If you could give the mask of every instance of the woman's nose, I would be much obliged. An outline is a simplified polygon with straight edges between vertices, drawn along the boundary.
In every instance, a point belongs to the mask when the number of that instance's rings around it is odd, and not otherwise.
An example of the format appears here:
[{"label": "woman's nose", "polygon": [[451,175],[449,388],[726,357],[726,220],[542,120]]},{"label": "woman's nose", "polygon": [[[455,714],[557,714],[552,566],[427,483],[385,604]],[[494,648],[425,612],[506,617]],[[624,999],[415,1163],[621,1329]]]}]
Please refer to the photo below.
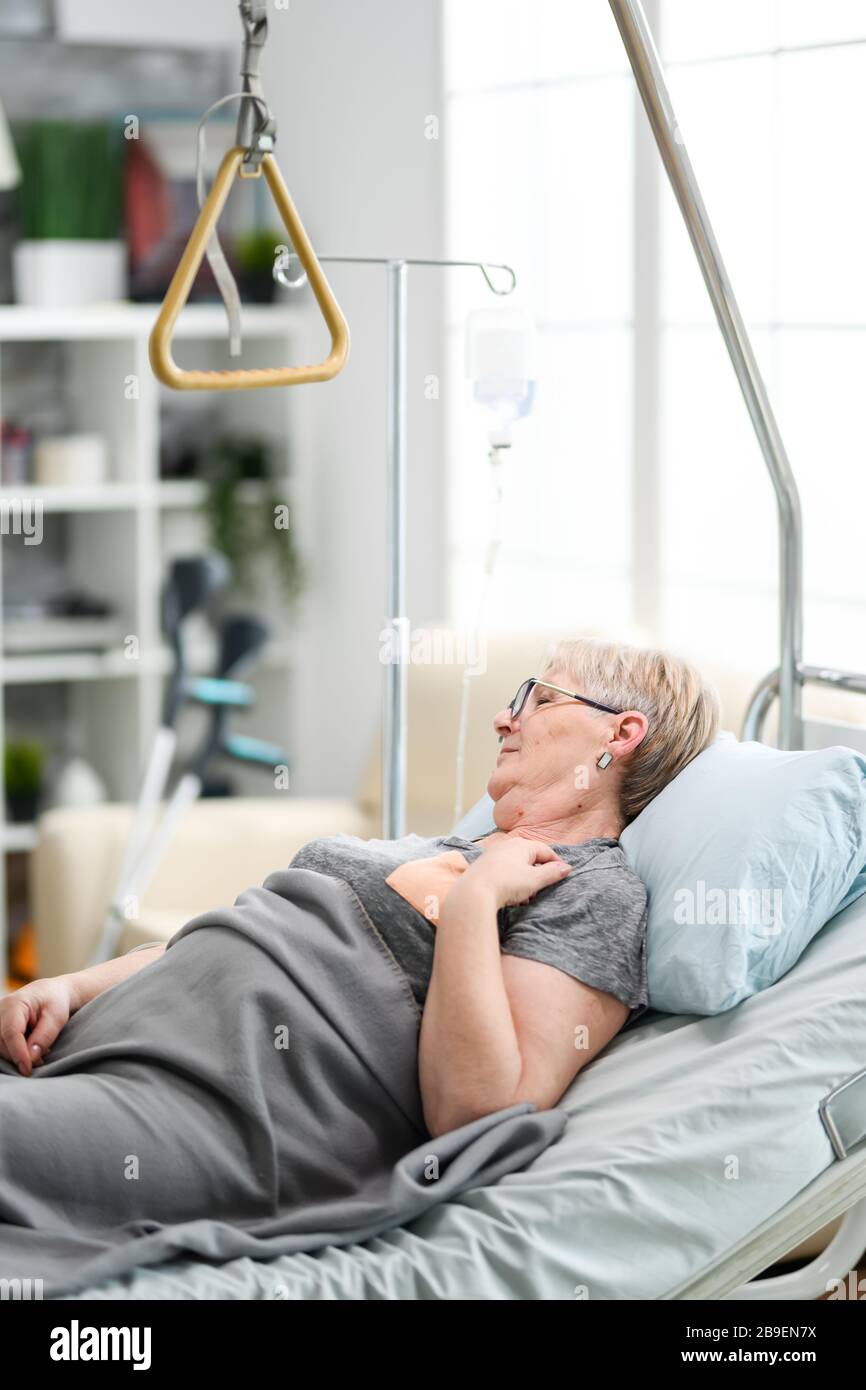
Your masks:
[{"label": "woman's nose", "polygon": [[505,707],[494,716],[494,727],[501,740],[509,732],[515,727],[517,721],[514,720],[508,707]]}]

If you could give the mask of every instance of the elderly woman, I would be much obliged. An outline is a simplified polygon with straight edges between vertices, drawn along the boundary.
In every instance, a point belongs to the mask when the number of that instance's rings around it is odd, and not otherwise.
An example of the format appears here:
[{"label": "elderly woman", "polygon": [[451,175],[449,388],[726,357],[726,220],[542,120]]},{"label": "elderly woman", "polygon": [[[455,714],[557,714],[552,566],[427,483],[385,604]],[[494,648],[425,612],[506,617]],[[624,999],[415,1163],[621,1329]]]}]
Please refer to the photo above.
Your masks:
[{"label": "elderly woman", "polygon": [[[495,832],[472,842],[453,836],[425,839],[412,834],[394,842],[340,835],[311,841],[296,854],[290,865],[350,880],[407,977],[423,1014],[419,1050],[419,1076],[427,1125],[432,1135],[517,1100],[530,1099],[539,1109],[555,1105],[582,1066],[647,1007],[645,955],[646,897],[643,885],[628,865],[618,839],[623,828],[717,734],[717,695],[689,664],[666,653],[585,639],[556,644],[540,676],[528,679],[493,720],[501,747],[486,788],[495,805]],[[26,986],[0,1002],[0,1053],[27,1075],[41,1063],[72,1012],[104,990],[161,956],[166,946],[156,942],[101,966]],[[575,1030],[586,1027],[588,1045],[576,1047]]]}]

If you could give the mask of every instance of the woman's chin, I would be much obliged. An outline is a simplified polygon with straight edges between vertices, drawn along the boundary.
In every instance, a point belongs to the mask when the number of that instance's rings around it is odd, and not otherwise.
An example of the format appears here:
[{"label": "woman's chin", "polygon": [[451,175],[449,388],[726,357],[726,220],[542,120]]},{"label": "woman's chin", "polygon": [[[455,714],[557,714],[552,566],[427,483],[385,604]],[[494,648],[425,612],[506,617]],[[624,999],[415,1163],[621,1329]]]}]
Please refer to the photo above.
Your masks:
[{"label": "woman's chin", "polygon": [[512,784],[512,779],[505,776],[502,767],[496,767],[491,774],[486,787],[487,794],[496,802],[509,790]]}]

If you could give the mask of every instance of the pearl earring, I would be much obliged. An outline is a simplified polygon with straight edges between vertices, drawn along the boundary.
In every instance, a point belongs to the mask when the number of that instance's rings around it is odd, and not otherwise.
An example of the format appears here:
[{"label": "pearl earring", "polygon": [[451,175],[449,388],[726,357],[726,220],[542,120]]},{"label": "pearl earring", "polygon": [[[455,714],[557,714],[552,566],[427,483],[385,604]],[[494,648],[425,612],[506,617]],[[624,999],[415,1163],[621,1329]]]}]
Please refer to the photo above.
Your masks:
[{"label": "pearl earring", "polygon": [[601,769],[605,769],[613,761],[612,754],[608,751],[604,751],[597,760],[597,766]]}]

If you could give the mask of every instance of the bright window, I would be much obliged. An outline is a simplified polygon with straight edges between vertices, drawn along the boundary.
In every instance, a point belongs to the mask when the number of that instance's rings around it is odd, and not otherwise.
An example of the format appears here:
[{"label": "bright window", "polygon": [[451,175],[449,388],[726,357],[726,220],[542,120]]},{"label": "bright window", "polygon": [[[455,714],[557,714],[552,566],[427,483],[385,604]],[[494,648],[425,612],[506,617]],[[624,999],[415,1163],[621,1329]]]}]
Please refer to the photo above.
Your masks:
[{"label": "bright window", "polygon": [[451,3],[446,8],[447,147],[449,152],[448,255],[508,262],[515,268],[520,286],[511,300],[496,301],[470,271],[449,276],[449,456],[452,617],[459,627],[473,625],[488,515],[487,421],[470,400],[464,373],[464,318],[469,309],[512,303],[529,309],[538,326],[539,384],[533,414],[517,425],[507,467],[501,555],[489,620],[492,627],[559,626],[567,630],[598,624],[600,612],[613,624],[627,620],[631,601],[630,449],[631,445],[632,310],[633,92],[615,26],[606,5],[584,6],[557,0],[530,7],[514,3]]},{"label": "bright window", "polygon": [[[520,297],[540,325],[541,373],[535,412],[515,429],[495,603],[489,614],[493,625],[626,626],[647,605],[655,640],[697,651],[713,648],[760,672],[776,663],[778,638],[776,506],[772,488],[686,233],[652,142],[640,140],[633,83],[607,0],[538,0],[534,6],[445,0],[448,172],[448,255],[510,260],[520,277]],[[863,669],[866,580],[859,537],[866,509],[866,391],[866,182],[858,174],[866,115],[866,6],[858,0],[658,0],[647,5],[679,121],[799,484],[805,529],[805,659]],[[490,302],[470,273],[449,279],[450,544],[454,621],[470,624],[483,550],[487,478],[484,421],[466,399],[462,322],[467,310]],[[635,293],[635,257],[655,277],[654,294]],[[635,534],[643,526],[654,541],[635,565]],[[643,459],[634,420],[656,444]]]}]

